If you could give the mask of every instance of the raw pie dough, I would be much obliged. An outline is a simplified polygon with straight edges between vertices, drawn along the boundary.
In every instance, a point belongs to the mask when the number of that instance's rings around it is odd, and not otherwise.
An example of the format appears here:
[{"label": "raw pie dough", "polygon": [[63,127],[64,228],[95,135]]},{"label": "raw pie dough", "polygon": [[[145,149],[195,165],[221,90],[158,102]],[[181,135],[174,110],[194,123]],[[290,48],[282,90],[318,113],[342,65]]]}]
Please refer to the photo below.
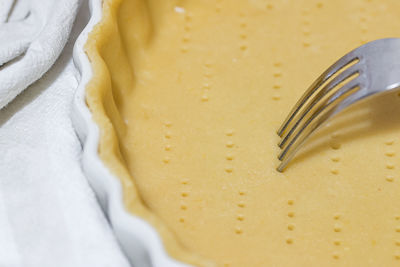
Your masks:
[{"label": "raw pie dough", "polygon": [[333,120],[313,138],[282,174],[276,171],[278,151],[276,130],[298,98],[318,75],[338,58],[361,44],[375,39],[400,36],[400,1],[396,0],[319,0],[168,0],[104,0],[103,19],[91,34],[86,48],[94,69],[94,77],[87,87],[87,102],[101,130],[99,156],[123,184],[125,203],[131,212],[145,218],[158,230],[170,255],[178,260],[195,265],[243,266],[400,266],[400,177],[398,172],[400,152],[400,97],[394,92],[357,106]]}]

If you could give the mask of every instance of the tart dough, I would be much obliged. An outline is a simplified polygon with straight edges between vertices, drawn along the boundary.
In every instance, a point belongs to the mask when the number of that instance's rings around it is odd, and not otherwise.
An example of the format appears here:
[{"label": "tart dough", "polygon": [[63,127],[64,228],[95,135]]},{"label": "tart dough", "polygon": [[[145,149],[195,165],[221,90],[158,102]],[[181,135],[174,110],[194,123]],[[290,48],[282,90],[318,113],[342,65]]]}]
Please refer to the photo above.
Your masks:
[{"label": "tart dough", "polygon": [[400,0],[337,0],[333,1],[301,0],[168,0],[104,0],[103,18],[90,35],[86,49],[93,66],[94,77],[87,87],[87,103],[101,131],[99,154],[106,165],[122,182],[127,210],[148,220],[159,231],[169,255],[183,262],[203,266],[363,266],[400,266],[400,176],[398,171],[400,152],[400,97],[394,92],[360,104],[333,119],[311,139],[283,173],[276,172],[278,152],[276,130],[296,101],[317,76],[338,58],[357,46],[374,39],[400,36]]}]

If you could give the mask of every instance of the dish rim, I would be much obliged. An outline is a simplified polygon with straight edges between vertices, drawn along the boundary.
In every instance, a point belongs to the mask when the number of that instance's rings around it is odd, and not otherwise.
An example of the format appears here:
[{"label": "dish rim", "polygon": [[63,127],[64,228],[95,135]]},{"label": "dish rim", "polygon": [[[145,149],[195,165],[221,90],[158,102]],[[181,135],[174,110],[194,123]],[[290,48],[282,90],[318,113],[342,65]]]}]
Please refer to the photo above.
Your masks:
[{"label": "dish rim", "polygon": [[85,100],[85,92],[86,86],[91,79],[93,74],[91,64],[85,52],[84,48],[89,34],[97,23],[101,22],[102,15],[102,0],[88,0],[89,6],[90,18],[88,23],[77,39],[73,49],[73,61],[80,75],[80,80],[74,96],[72,105],[71,118],[73,125],[82,145],[83,152],[81,158],[82,169],[96,195],[98,201],[110,224],[123,251],[132,265],[136,266],[188,267],[189,265],[179,262],[168,255],[160,237],[155,228],[146,221],[139,217],[132,214],[127,211],[123,202],[122,190],[122,186],[118,178],[107,168],[98,155],[98,148],[100,137],[100,131],[98,126],[94,121]]}]

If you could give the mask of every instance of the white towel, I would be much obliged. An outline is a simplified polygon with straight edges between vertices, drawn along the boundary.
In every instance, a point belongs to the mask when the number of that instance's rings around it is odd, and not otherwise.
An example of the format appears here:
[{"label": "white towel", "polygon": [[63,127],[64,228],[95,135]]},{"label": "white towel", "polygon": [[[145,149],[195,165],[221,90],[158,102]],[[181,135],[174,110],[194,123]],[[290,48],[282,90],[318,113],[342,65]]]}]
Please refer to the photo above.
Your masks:
[{"label": "white towel", "polygon": [[0,267],[62,267],[66,266],[81,267],[129,266],[100,208],[90,187],[81,170],[79,161],[81,146],[71,124],[70,117],[71,101],[79,80],[79,75],[72,62],[72,46],[77,36],[88,20],[87,3],[83,4],[67,44],[66,45],[79,5],[79,0],[0,0],[0,72]]}]

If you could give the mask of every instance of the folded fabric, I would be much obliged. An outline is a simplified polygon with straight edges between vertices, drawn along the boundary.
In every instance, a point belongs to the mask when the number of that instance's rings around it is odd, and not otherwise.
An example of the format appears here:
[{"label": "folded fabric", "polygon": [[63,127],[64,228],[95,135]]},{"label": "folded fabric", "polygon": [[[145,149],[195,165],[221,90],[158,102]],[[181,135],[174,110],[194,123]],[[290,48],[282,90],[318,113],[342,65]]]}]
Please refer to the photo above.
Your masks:
[{"label": "folded fabric", "polygon": [[[0,65],[2,65],[0,73],[0,109],[4,107],[28,86],[38,79],[52,66],[64,47],[75,19],[79,4],[79,0],[41,0],[21,1],[15,1],[5,0],[1,7],[2,11],[0,29]],[[17,5],[26,8],[18,8],[19,14],[13,18],[12,14]]]},{"label": "folded fabric", "polygon": [[45,0],[20,1],[0,0],[0,91],[0,150],[0,267],[85,267],[89,266],[104,267],[125,267],[130,266],[121,250],[105,217],[80,167],[81,146],[70,121],[71,103],[80,78],[72,60],[72,49],[75,39],[87,22],[89,14],[87,4],[84,2],[71,33],[71,29],[79,6],[78,0]]}]

